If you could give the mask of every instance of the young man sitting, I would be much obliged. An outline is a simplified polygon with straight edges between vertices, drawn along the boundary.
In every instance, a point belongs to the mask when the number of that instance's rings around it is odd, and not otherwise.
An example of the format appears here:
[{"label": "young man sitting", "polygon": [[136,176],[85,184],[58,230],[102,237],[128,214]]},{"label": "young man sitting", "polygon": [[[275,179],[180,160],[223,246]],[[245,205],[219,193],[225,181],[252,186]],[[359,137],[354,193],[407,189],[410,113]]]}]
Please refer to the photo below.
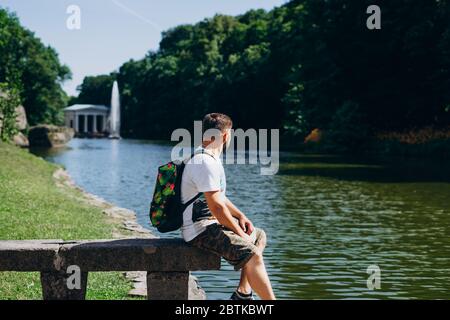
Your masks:
[{"label": "young man sitting", "polygon": [[183,173],[181,185],[181,198],[183,203],[193,199],[198,193],[202,193],[207,201],[197,200],[186,208],[183,215],[182,235],[185,241],[199,248],[216,253],[233,265],[235,270],[242,270],[239,285],[231,297],[232,300],[253,300],[252,288],[262,300],[270,300],[275,298],[263,259],[263,253],[266,243],[266,233],[261,229],[254,227],[252,223],[225,195],[226,187],[225,173],[220,157],[222,152],[230,145],[232,122],[228,116],[218,113],[212,113],[205,116],[203,123],[203,133],[207,133],[209,129],[214,129],[218,134],[209,137],[204,135],[202,146],[197,148],[193,157],[187,162]]}]

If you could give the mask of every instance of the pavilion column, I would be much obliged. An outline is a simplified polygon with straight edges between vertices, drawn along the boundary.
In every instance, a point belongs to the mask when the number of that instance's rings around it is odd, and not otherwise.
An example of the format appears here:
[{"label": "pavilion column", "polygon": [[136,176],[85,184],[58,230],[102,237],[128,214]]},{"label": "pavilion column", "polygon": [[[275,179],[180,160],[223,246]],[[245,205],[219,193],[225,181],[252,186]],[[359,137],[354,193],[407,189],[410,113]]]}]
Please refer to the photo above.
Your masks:
[{"label": "pavilion column", "polygon": [[102,131],[104,132],[106,129],[106,116],[103,115],[102,126]]},{"label": "pavilion column", "polygon": [[87,121],[88,122],[87,120],[88,116],[86,115],[84,115],[84,120],[85,118],[84,123],[84,133],[87,133],[88,131]]},{"label": "pavilion column", "polygon": [[96,133],[97,131],[97,115],[94,114],[93,117],[93,133]]},{"label": "pavilion column", "polygon": [[74,118],[73,116],[74,120],[74,128],[75,132],[78,132],[79,131],[78,128],[79,130],[78,125],[78,117],[77,113],[74,113]]}]

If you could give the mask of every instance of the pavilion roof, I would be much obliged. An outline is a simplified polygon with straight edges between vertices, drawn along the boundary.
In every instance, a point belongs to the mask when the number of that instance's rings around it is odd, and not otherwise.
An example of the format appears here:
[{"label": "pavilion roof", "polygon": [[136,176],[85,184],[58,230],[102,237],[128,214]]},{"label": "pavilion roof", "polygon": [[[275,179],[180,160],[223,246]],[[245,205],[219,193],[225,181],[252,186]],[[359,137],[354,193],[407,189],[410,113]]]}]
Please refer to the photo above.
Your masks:
[{"label": "pavilion roof", "polygon": [[82,104],[75,104],[63,109],[65,110],[63,111],[79,111],[89,109],[93,109],[99,111],[109,111],[110,109],[110,108],[104,105],[83,104]]}]

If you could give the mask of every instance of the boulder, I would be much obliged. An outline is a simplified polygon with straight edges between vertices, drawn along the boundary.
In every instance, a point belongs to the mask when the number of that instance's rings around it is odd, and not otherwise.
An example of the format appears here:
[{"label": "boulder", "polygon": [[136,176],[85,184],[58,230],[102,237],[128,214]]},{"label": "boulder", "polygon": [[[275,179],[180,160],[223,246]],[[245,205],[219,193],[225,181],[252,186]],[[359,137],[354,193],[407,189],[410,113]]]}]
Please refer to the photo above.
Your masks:
[{"label": "boulder", "polygon": [[26,129],[28,124],[26,114],[25,108],[24,107],[20,105],[15,109],[16,115],[17,113],[16,119],[17,129],[21,131]]},{"label": "boulder", "polygon": [[[147,297],[147,292],[148,294],[146,279],[147,273],[140,271],[135,271],[131,272],[127,272],[126,276],[129,280],[133,282],[133,288],[128,294],[133,297]],[[189,276],[188,291],[188,300],[206,300],[206,294],[204,290],[200,285],[198,279],[194,276],[190,274]]]},{"label": "boulder", "polygon": [[[16,107],[15,111],[17,115],[16,118],[17,128],[20,132],[21,131],[26,129],[28,124],[26,114],[25,108],[21,105],[20,105]],[[1,133],[3,119],[3,115],[0,111],[0,131]],[[6,94],[1,91],[0,92],[0,98],[6,98],[7,96]]]},{"label": "boulder", "polygon": [[12,142],[16,145],[20,147],[28,147],[29,145],[29,141],[28,139],[23,133],[19,132],[19,133],[15,135],[12,139]]},{"label": "boulder", "polygon": [[59,147],[64,145],[73,138],[74,134],[74,130],[70,128],[66,127],[62,127],[53,125],[38,125],[30,128],[28,136],[30,147]]}]

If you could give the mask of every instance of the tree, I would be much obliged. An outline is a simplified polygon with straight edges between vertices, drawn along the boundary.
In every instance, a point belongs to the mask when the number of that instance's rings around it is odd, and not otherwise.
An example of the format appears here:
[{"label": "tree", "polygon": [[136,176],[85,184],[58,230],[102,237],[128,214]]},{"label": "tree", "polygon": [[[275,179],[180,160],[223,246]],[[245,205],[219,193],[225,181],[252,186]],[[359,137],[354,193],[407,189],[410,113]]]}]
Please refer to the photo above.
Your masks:
[{"label": "tree", "polygon": [[109,75],[92,76],[88,76],[83,79],[83,83],[77,88],[80,93],[76,99],[71,101],[73,103],[88,104],[92,104],[109,105],[111,100],[111,92],[113,84],[116,79],[116,74],[113,73]]},{"label": "tree", "polygon": [[59,62],[58,55],[54,49],[46,46],[30,31],[21,26],[17,17],[12,13],[0,8],[0,82],[7,82],[18,89],[20,97],[27,112],[28,120],[31,125],[39,123],[53,123],[58,124],[63,122],[62,108],[66,106],[68,97],[61,87],[62,83],[71,77],[70,69]]},{"label": "tree", "polygon": [[[428,125],[445,126],[450,124],[450,5],[447,1],[405,0],[382,2],[382,30],[370,30],[366,28],[367,8],[373,1],[327,0],[294,0],[270,11],[252,10],[236,17],[217,15],[194,24],[177,26],[163,33],[159,50],[148,54],[144,59],[125,63],[114,76],[118,79],[121,90],[124,125],[124,135],[145,138],[168,138],[173,130],[180,127],[191,128],[193,120],[199,120],[206,112],[226,112],[233,118],[235,125],[241,128],[281,128],[285,138],[293,137],[298,142],[316,127],[327,132],[328,146],[336,144],[336,150],[356,150],[362,138],[367,139],[379,130],[394,130]],[[84,81],[79,97],[102,97],[105,89],[94,81]],[[99,77],[96,81],[108,83],[111,75]],[[346,127],[358,120],[357,130]]]}]

